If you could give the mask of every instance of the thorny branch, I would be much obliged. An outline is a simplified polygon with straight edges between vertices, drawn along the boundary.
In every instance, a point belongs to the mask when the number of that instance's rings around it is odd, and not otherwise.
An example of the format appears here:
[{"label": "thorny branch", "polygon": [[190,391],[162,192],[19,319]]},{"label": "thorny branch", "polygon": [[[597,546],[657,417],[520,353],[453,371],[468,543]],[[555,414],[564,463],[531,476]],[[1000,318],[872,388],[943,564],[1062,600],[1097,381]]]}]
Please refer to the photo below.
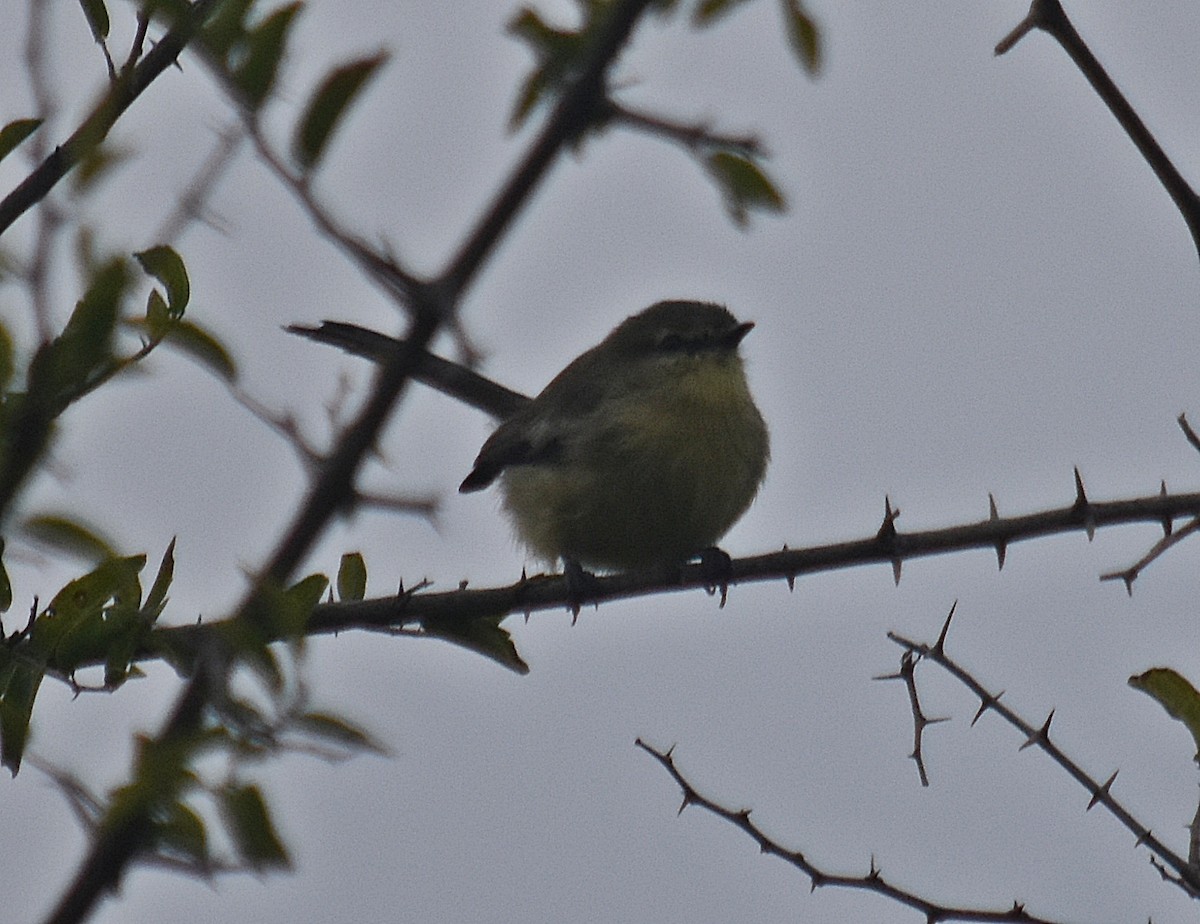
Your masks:
[{"label": "thorny branch", "polygon": [[1200,199],[1177,169],[1071,23],[1059,0],[1033,0],[1026,16],[995,48],[996,55],[1005,54],[1033,29],[1041,29],[1054,38],[1063,48],[1116,118],[1164,187],[1183,217],[1200,254]]},{"label": "thorny branch", "polygon": [[922,913],[929,922],[959,921],[972,922],[1024,922],[1028,924],[1046,924],[1047,919],[1033,916],[1026,912],[1023,904],[1015,901],[1010,908],[1002,910],[969,909],[943,905],[894,884],[886,879],[872,857],[868,872],[860,876],[830,873],[816,865],[801,851],[786,848],[769,836],[751,820],[751,809],[734,811],[701,794],[688,780],[678,768],[673,755],[674,748],[660,751],[639,738],[634,744],[655,758],[682,789],[683,796],[678,813],[692,805],[699,806],[741,830],[757,843],[762,853],[776,856],[800,870],[809,877],[813,891],[820,887],[829,886],[872,892]]},{"label": "thorny branch", "polygon": [[941,667],[973,693],[981,703],[972,721],[973,726],[985,712],[993,711],[1025,736],[1020,748],[1037,747],[1061,767],[1090,794],[1087,811],[1099,803],[1135,836],[1137,845],[1144,845],[1153,853],[1152,861],[1167,880],[1173,882],[1194,898],[1200,898],[1200,870],[1167,846],[1145,825],[1136,819],[1127,808],[1112,795],[1111,788],[1117,776],[1115,771],[1102,783],[1089,774],[1050,739],[1050,728],[1054,715],[1052,710],[1043,723],[1036,727],[1000,701],[1004,691],[992,693],[969,671],[947,655],[945,645],[950,625],[955,612],[953,607],[943,625],[937,641],[932,644],[915,641],[895,632],[889,632],[887,637],[904,649],[905,657],[929,660]]},{"label": "thorny branch", "polygon": [[[1077,501],[1069,506],[1011,518],[992,516],[977,523],[906,534],[895,530],[896,510],[889,505],[885,528],[864,539],[830,545],[780,551],[731,561],[725,581],[728,585],[783,579],[792,587],[797,576],[878,562],[897,566],[906,559],[978,548],[1005,549],[1008,544],[1047,535],[1138,522],[1160,523],[1184,516],[1200,517],[1200,494],[1159,495],[1105,502]],[[308,635],[334,634],[351,629],[418,628],[428,622],[467,624],[479,618],[569,608],[580,604],[578,593],[561,575],[522,576],[517,582],[501,587],[470,589],[465,584],[448,591],[424,591],[368,600],[323,603],[312,611],[305,630]],[[592,603],[701,588],[713,593],[712,578],[701,563],[676,567],[593,576],[584,603]],[[221,632],[224,620],[205,624],[156,628],[147,645],[136,655],[141,661],[169,654],[186,659],[210,632]],[[95,663],[104,661],[99,652]]]}]

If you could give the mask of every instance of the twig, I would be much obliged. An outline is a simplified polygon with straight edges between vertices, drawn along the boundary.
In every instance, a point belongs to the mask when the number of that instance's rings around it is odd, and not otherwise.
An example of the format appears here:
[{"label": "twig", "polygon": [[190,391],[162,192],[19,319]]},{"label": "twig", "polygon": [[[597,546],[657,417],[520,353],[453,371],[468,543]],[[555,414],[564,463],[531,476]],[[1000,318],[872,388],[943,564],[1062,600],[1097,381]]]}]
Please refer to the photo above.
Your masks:
[{"label": "twig", "polygon": [[1034,28],[1041,29],[1057,40],[1119,122],[1160,181],[1183,217],[1200,255],[1200,198],[1182,176],[1070,22],[1059,0],[1033,0],[1026,16],[995,48],[997,56],[1006,53]]},{"label": "twig", "polygon": [[933,645],[915,641],[895,632],[888,632],[888,638],[906,650],[941,667],[978,697],[980,705],[972,724],[987,711],[994,712],[1025,736],[1020,749],[1035,747],[1045,753],[1087,791],[1090,797],[1086,810],[1100,804],[1129,831],[1135,836],[1137,845],[1144,845],[1178,877],[1174,881],[1194,898],[1200,897],[1200,871],[1189,866],[1184,858],[1164,844],[1150,829],[1135,818],[1128,809],[1112,795],[1111,789],[1118,773],[1112,773],[1103,783],[1094,778],[1055,744],[1050,737],[1050,728],[1054,715],[1052,710],[1041,725],[1036,727],[1001,702],[1002,693],[991,693],[967,670],[946,654],[945,641],[950,622],[948,618],[937,642]]},{"label": "twig", "polygon": [[195,0],[135,67],[112,83],[92,111],[66,140],[52,150],[39,165],[10,193],[0,201],[0,236],[24,213],[41,201],[89,153],[104,140],[117,121],[155,79],[173,64],[220,0]]},{"label": "twig", "polygon": [[923,787],[929,787],[929,780],[924,762],[922,746],[924,730],[930,725],[947,721],[946,717],[929,718],[923,713],[915,681],[915,667],[918,657],[910,651],[906,651],[902,654],[900,667],[897,673],[875,676],[874,680],[902,680],[908,692],[913,719],[914,731],[914,747],[909,756],[916,762],[920,781]]},{"label": "twig", "polygon": [[1024,922],[1028,924],[1037,924],[1048,920],[1027,914],[1023,904],[1015,901],[1010,908],[1003,910],[967,909],[940,904],[887,881],[872,856],[868,873],[860,876],[830,873],[810,861],[803,852],[786,848],[769,836],[751,820],[749,809],[734,811],[701,794],[685,777],[675,764],[673,748],[661,752],[639,738],[635,744],[658,761],[684,792],[679,813],[691,805],[701,807],[741,830],[757,843],[762,853],[775,856],[792,865],[809,877],[813,891],[822,886],[842,887],[874,893],[922,913],[929,922],[959,921],[974,922]]},{"label": "twig", "polygon": [[766,157],[767,153],[760,139],[753,135],[730,135],[717,132],[705,123],[683,123],[642,111],[611,100],[608,105],[608,112],[611,120],[626,127],[651,133],[675,142],[693,151],[704,149],[732,149],[754,158]]}]

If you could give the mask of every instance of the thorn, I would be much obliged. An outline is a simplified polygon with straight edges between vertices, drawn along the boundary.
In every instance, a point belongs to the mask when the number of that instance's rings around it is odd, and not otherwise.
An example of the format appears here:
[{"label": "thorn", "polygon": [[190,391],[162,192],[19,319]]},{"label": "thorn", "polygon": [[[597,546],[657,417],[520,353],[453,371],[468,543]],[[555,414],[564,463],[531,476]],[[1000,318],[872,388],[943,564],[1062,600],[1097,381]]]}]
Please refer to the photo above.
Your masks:
[{"label": "thorn", "polygon": [[1152,831],[1150,829],[1146,829],[1139,833],[1135,841],[1135,849],[1145,844],[1152,835]]},{"label": "thorn", "polygon": [[785,578],[790,592],[794,592],[795,583],[796,577],[796,573],[789,573]]},{"label": "thorn", "polygon": [[683,811],[693,802],[693,797],[690,791],[685,791],[682,798],[681,803],[677,812],[677,817],[681,816]]},{"label": "thorn", "polygon": [[[1173,531],[1173,521],[1169,515],[1164,514],[1161,521],[1162,528],[1165,536],[1170,536]],[[1166,498],[1168,495],[1165,479],[1161,481],[1160,493],[1160,497]]]},{"label": "thorn", "polygon": [[1029,32],[1038,25],[1031,11],[1016,27],[995,46],[994,53],[997,57],[1009,51]]},{"label": "thorn", "polygon": [[933,649],[936,654],[943,655],[945,648],[945,643],[951,621],[955,613],[957,605],[957,600],[955,600],[950,609]]},{"label": "thorn", "polygon": [[[1003,539],[997,539],[994,545],[997,557],[998,565],[998,570],[1002,570],[1005,562],[1007,547],[1007,541]],[[994,523],[999,521],[999,517],[994,495],[989,492],[989,521]]]},{"label": "thorn", "polygon": [[1076,465],[1074,468],[1074,476],[1076,491],[1075,507],[1084,508],[1089,504],[1079,469]]},{"label": "thorn", "polygon": [[1055,710],[1051,710],[1047,718],[1042,727],[1035,732],[1020,746],[1019,750],[1023,750],[1035,744],[1049,742],[1049,738],[1048,734]]},{"label": "thorn", "polygon": [[896,535],[895,520],[900,514],[900,510],[892,507],[890,501],[890,496],[885,494],[885,513],[883,521],[876,537],[881,541],[889,541]]},{"label": "thorn", "polygon": [[1114,772],[1107,780],[1093,795],[1085,811],[1090,811],[1098,802],[1108,797],[1111,787],[1118,774],[1119,770]]},{"label": "thorn", "polygon": [[894,585],[898,586],[900,582],[902,567],[902,562],[900,558],[894,557],[892,560],[892,566]]},{"label": "thorn", "polygon": [[1004,695],[1004,690],[996,694],[989,694],[981,697],[981,703],[975,715],[971,721],[970,726],[973,727],[986,711],[996,706],[999,700]]},{"label": "thorn", "polygon": [[1095,522],[1078,467],[1076,465],[1074,472],[1076,491],[1076,497],[1073,506],[1075,510],[1084,514],[1083,523],[1089,542],[1093,541],[1095,532]]}]

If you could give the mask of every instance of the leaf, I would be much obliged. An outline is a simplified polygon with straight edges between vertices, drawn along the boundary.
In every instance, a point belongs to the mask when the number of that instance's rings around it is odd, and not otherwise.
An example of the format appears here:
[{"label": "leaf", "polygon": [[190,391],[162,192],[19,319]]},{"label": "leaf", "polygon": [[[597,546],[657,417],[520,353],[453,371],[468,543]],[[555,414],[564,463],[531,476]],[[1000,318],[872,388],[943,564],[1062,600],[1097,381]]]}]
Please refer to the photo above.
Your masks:
[{"label": "leaf", "polygon": [[537,66],[522,83],[509,123],[510,131],[518,128],[537,107],[550,90],[562,84],[579,58],[588,24],[577,31],[556,29],[545,22],[535,11],[527,7],[519,10],[507,24],[506,31],[529,45],[537,61]]},{"label": "leaf", "polygon": [[113,260],[99,267],[93,275],[89,287],[77,304],[60,336],[38,350],[31,365],[29,375],[29,393],[48,403],[56,414],[82,394],[111,359],[113,334],[121,302],[128,280],[124,262]]},{"label": "leaf", "polygon": [[1140,675],[1131,676],[1128,681],[1130,686],[1147,694],[1157,701],[1171,717],[1180,721],[1190,732],[1197,746],[1196,760],[1200,763],[1200,693],[1180,674],[1170,668],[1153,668]]},{"label": "leaf", "polygon": [[0,323],[0,396],[2,396],[5,389],[11,381],[15,368],[15,348],[10,334],[4,325]]},{"label": "leaf", "polygon": [[357,60],[333,70],[325,79],[311,98],[300,121],[293,140],[292,153],[297,164],[306,172],[311,171],[321,159],[337,125],[354,99],[375,72],[387,59],[387,55],[381,52],[373,56]]},{"label": "leaf", "polygon": [[43,120],[30,118],[16,120],[5,125],[0,131],[0,161],[8,155],[36,130],[42,124]]},{"label": "leaf", "polygon": [[32,660],[15,656],[7,648],[0,648],[0,764],[9,769],[14,778],[18,772],[28,738],[33,706],[43,675],[43,669]]},{"label": "leaf", "polygon": [[700,0],[693,11],[692,18],[693,24],[700,27],[707,27],[731,12],[738,6],[744,4],[747,0]]},{"label": "leaf", "polygon": [[360,552],[345,553],[341,558],[337,578],[337,584],[338,598],[343,601],[361,601],[365,595],[367,576],[365,561]]},{"label": "leaf", "polygon": [[146,314],[144,323],[146,329],[153,341],[161,341],[166,335],[172,325],[169,308],[166,301],[157,289],[152,289],[148,296]]},{"label": "leaf", "polygon": [[781,0],[787,35],[795,57],[810,76],[814,76],[819,72],[823,60],[820,31],[811,16],[805,11],[801,0]]},{"label": "leaf", "polygon": [[484,616],[467,621],[448,619],[427,619],[424,623],[425,632],[429,635],[441,638],[489,658],[521,675],[529,674],[529,667],[520,656],[510,634],[499,625],[506,616]]},{"label": "leaf", "polygon": [[243,93],[247,103],[252,110],[257,110],[267,98],[276,81],[279,67],[285,51],[288,33],[296,16],[303,9],[303,3],[296,2],[278,8],[244,35],[244,57],[232,73],[233,82]]},{"label": "leaf", "polygon": [[228,382],[237,380],[237,370],[234,361],[222,343],[213,335],[193,322],[182,320],[173,325],[163,342],[186,353]]},{"label": "leaf", "polygon": [[133,254],[144,271],[162,283],[167,293],[168,316],[172,321],[181,318],[190,298],[190,285],[185,264],[176,251],[168,245],[161,245]]},{"label": "leaf", "polygon": [[31,649],[57,669],[70,674],[84,660],[108,656],[110,647],[139,629],[133,619],[141,602],[141,586],[137,576],[145,564],[145,555],[120,558],[108,558],[88,573],[72,581],[56,594],[50,605],[34,622],[30,638]]},{"label": "leaf", "polygon": [[156,824],[156,835],[160,846],[206,869],[211,861],[208,845],[206,827],[198,814],[182,802],[177,802],[172,805],[163,819]]},{"label": "leaf", "polygon": [[165,552],[155,579],[142,607],[142,614],[148,622],[153,623],[161,613],[167,601],[167,592],[173,578],[175,539],[173,537]]},{"label": "leaf", "polygon": [[364,730],[342,718],[319,712],[308,712],[293,720],[297,730],[329,742],[350,751],[366,751],[386,756],[387,750]]},{"label": "leaf", "polygon": [[[5,612],[11,607],[12,599],[12,589],[10,579],[3,561],[3,554],[5,545],[4,540],[0,537],[0,613]],[[0,641],[3,641],[3,630],[0,626]]]},{"label": "leaf", "polygon": [[96,43],[103,43],[109,35],[110,23],[108,13],[103,0],[80,0],[80,3]]},{"label": "leaf", "polygon": [[749,158],[726,151],[718,151],[705,158],[705,167],[717,182],[722,192],[726,208],[736,225],[744,228],[748,223],[750,209],[780,213],[786,209],[785,199],[765,174]]},{"label": "leaf", "polygon": [[218,792],[221,812],[239,855],[250,868],[256,871],[262,871],[269,868],[286,868],[291,865],[286,850],[274,827],[269,810],[258,786],[229,784]]},{"label": "leaf", "polygon": [[28,518],[22,525],[22,530],[28,538],[40,544],[91,562],[98,562],[117,555],[112,542],[97,530],[65,515],[43,514]]}]

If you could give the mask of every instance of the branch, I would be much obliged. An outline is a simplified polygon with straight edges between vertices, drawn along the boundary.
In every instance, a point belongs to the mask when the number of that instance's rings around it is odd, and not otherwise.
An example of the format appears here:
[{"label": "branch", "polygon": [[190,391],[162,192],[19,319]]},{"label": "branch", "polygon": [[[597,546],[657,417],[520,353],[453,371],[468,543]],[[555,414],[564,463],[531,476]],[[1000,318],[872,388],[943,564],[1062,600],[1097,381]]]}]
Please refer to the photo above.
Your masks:
[{"label": "branch", "polygon": [[[584,57],[577,77],[570,83],[532,147],[443,274],[436,281],[409,294],[412,323],[405,348],[395,350],[380,367],[373,390],[356,420],[344,433],[336,451],[323,462],[299,510],[237,608],[232,629],[253,633],[262,626],[254,615],[270,608],[270,590],[282,587],[307,554],[332,517],[353,501],[355,476],[421,360],[421,355],[443,322],[452,318],[463,293],[553,161],[588,123],[589,115],[605,87],[607,70],[652,0],[626,0],[613,5],[592,47]],[[157,805],[150,801],[112,806],[72,882],[47,924],[73,924],[86,918],[102,895],[117,885],[125,869],[151,842]],[[180,749],[186,754],[194,743],[207,706],[221,690],[208,688],[223,683],[229,668],[210,670],[211,658],[203,659],[180,695],[165,728],[144,746]],[[168,53],[172,61],[179,51],[164,40],[150,53],[137,70]],[[198,0],[185,21],[199,26],[198,10],[207,9],[210,0]],[[215,643],[229,636],[209,636]]]},{"label": "branch", "polygon": [[[904,559],[957,552],[975,548],[995,548],[1041,536],[1138,522],[1157,523],[1183,516],[1200,516],[1200,494],[1158,495],[1106,502],[1089,502],[1085,512],[1077,504],[1018,517],[988,519],[978,523],[920,532],[881,534],[849,542],[782,551],[730,561],[728,584],[736,584],[785,579],[791,587],[798,576],[880,562],[895,567]],[[395,596],[360,601],[322,603],[312,611],[304,631],[310,636],[336,634],[345,630],[420,627],[427,623],[467,625],[478,619],[570,608],[579,604],[579,591],[562,575],[523,576],[514,583],[499,587],[431,592],[406,591]],[[701,562],[677,567],[592,576],[584,602],[593,603],[702,588],[713,593],[711,572]],[[229,620],[203,624],[156,628],[137,656],[138,660],[156,659],[168,654],[185,661],[209,633],[223,632]],[[104,663],[101,652],[84,663]]]},{"label": "branch", "polygon": [[1034,28],[1041,29],[1057,40],[1116,118],[1164,187],[1181,213],[1200,254],[1200,198],[1182,176],[1075,29],[1058,0],[1033,0],[1026,16],[994,49],[997,56],[1006,53]]},{"label": "branch", "polygon": [[1200,870],[1191,867],[1184,858],[1169,848],[1116,799],[1110,791],[1118,773],[1112,773],[1103,783],[1092,777],[1050,739],[1050,728],[1054,715],[1052,710],[1041,726],[1036,727],[1001,702],[1002,693],[991,693],[971,673],[948,656],[945,651],[945,643],[954,610],[952,609],[943,626],[937,642],[932,645],[912,640],[895,632],[889,632],[888,637],[910,654],[937,664],[970,690],[980,700],[980,706],[973,720],[972,725],[987,711],[993,711],[1025,736],[1021,749],[1037,747],[1061,767],[1089,793],[1088,811],[1097,804],[1103,805],[1121,824],[1135,836],[1137,845],[1146,845],[1159,861],[1175,872],[1176,876],[1167,876],[1193,897],[1200,897]]},{"label": "branch", "polygon": [[822,886],[832,886],[872,892],[922,913],[929,922],[956,921],[983,922],[1025,922],[1029,924],[1049,924],[1045,919],[1029,915],[1021,903],[1014,901],[1011,908],[1003,910],[987,910],[960,908],[939,904],[886,880],[872,858],[869,870],[865,875],[857,876],[830,873],[817,866],[800,851],[787,849],[766,834],[750,818],[750,810],[733,811],[700,794],[675,765],[672,748],[662,753],[639,738],[635,744],[658,761],[684,792],[679,814],[690,805],[697,805],[743,831],[757,843],[762,853],[776,856],[800,870],[809,877],[813,891]]},{"label": "branch", "polygon": [[133,68],[117,77],[92,111],[66,141],[56,147],[22,183],[0,202],[0,236],[24,213],[38,203],[85,157],[106,138],[116,122],[158,76],[175,63],[179,55],[194,37],[220,0],[195,0],[180,16],[175,25],[164,34],[150,52]]}]

